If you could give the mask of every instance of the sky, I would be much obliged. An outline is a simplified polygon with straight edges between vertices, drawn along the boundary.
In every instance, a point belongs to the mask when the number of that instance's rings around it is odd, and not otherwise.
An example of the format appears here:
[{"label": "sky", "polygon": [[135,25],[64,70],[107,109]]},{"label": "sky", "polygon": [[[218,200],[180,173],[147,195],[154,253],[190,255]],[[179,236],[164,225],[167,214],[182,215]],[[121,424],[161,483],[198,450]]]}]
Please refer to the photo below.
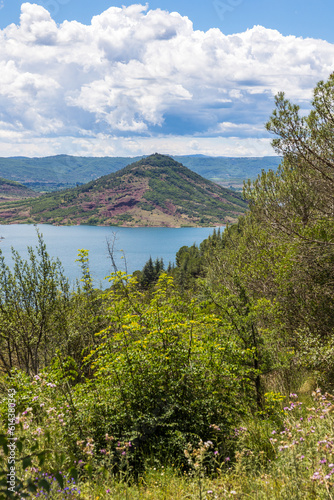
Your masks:
[{"label": "sky", "polygon": [[155,0],[142,4],[124,0],[41,0],[31,3],[14,0],[0,0],[0,156],[44,156],[62,154],[85,156],[133,156],[157,152],[165,154],[202,154],[216,156],[259,156],[275,154],[271,146],[272,137],[264,128],[274,108],[274,96],[281,90],[306,113],[310,108],[312,90],[320,79],[326,80],[334,68],[334,0],[282,0],[275,2],[264,0],[210,0],[206,2],[195,0]]}]

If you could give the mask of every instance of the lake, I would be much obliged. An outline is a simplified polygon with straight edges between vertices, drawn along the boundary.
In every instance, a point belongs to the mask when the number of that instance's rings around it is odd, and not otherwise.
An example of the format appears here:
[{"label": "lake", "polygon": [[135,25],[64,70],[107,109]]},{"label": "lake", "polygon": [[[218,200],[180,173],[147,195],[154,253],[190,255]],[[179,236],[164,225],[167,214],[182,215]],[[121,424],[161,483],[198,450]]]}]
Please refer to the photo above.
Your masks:
[{"label": "lake", "polygon": [[[82,226],[55,226],[42,224],[36,226],[43,235],[49,255],[55,258],[58,257],[62,263],[66,275],[74,285],[76,279],[80,278],[80,265],[74,261],[77,259],[78,249],[89,249],[90,269],[96,287],[103,288],[108,287],[108,281],[103,279],[112,272],[111,261],[108,254],[107,241],[112,241],[115,236],[115,259],[119,270],[125,270],[125,259],[129,273],[142,268],[150,256],[154,259],[163,258],[165,265],[175,262],[175,256],[180,247],[185,245],[190,246],[195,243],[199,245],[203,240],[213,233],[214,228],[134,228],[112,227]],[[22,258],[28,258],[27,246],[37,246],[37,240],[36,229],[34,225],[0,225],[0,247],[8,265],[12,266],[11,247],[18,251]],[[222,225],[221,230],[225,229]]]}]

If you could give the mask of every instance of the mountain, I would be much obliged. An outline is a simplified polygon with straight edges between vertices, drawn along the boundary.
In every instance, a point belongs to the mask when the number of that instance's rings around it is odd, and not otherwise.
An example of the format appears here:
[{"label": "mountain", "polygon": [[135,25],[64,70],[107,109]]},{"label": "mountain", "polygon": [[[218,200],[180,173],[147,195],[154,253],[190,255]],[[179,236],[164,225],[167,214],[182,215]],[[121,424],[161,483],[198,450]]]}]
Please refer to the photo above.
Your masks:
[{"label": "mountain", "polygon": [[45,194],[36,199],[19,202],[0,204],[0,223],[33,222],[59,224],[75,224],[172,227],[189,226],[205,226],[218,225],[234,221],[247,209],[247,205],[239,193],[235,193],[201,177],[170,157],[157,153],[131,164],[120,170],[78,187],[53,193]]},{"label": "mountain", "polygon": [[268,171],[269,169],[276,170],[281,161],[281,157],[277,156],[253,157],[212,157],[201,155],[191,156],[172,156],[175,160],[180,162],[193,171],[206,178],[225,187],[234,188],[241,190],[243,185],[243,181],[248,179],[255,180],[262,170]]},{"label": "mountain", "polygon": [[[48,157],[40,158],[12,157],[8,158],[0,158],[0,176],[23,184],[37,191],[48,192],[66,188],[74,187],[79,184],[83,184],[121,169],[131,163],[144,157],[82,157],[62,155]],[[280,162],[280,158],[276,156],[268,157],[235,158],[231,157],[212,157],[200,155],[191,155],[187,156],[173,156],[174,159],[205,178],[228,187],[241,188],[244,179],[255,179],[262,169],[266,170],[271,169],[275,170]]]},{"label": "mountain", "polygon": [[48,192],[66,188],[74,187],[79,184],[83,184],[95,179],[123,168],[135,159],[131,158],[111,157],[81,157],[65,155],[58,155],[48,157],[36,158],[18,157],[0,158],[0,176],[12,180],[19,182],[37,191]]},{"label": "mountain", "polygon": [[10,201],[19,200],[24,198],[35,197],[39,194],[23,185],[17,182],[2,178],[0,178],[0,202],[5,201]]}]

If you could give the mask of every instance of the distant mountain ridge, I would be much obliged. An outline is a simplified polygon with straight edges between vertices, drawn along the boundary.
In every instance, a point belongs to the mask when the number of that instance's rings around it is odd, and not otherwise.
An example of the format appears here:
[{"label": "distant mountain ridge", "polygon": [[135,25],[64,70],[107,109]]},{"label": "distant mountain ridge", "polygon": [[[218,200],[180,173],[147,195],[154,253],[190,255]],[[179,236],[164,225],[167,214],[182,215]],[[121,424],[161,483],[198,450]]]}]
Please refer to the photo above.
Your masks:
[{"label": "distant mountain ridge", "polygon": [[248,207],[240,194],[224,188],[198,175],[170,157],[158,153],[132,163],[120,170],[78,187],[53,193],[44,194],[35,199],[0,205],[0,222],[33,222],[59,224],[76,224],[171,227],[190,226],[213,226],[235,221]]},{"label": "distant mountain ridge", "polygon": [[[6,179],[19,182],[37,191],[53,191],[65,188],[74,187],[79,184],[83,184],[121,169],[133,162],[144,158],[143,156],[131,157],[82,157],[63,155],[59,155],[41,158],[30,158],[22,157],[0,158],[0,176]],[[189,168],[203,177],[228,187],[240,188],[244,179],[255,179],[262,169],[266,170],[271,169],[275,170],[280,162],[280,158],[276,156],[268,157],[239,157],[211,157],[200,155],[191,155],[187,156],[172,156],[172,158]]]}]

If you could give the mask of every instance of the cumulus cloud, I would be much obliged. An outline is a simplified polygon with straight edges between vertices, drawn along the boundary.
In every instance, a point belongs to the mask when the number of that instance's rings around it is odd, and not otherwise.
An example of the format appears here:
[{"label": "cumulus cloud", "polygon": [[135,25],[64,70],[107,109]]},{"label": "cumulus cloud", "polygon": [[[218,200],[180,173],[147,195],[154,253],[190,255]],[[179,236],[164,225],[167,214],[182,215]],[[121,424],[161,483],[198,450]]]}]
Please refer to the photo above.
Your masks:
[{"label": "cumulus cloud", "polygon": [[[149,11],[147,6],[137,5],[120,8],[112,7],[92,19],[90,25],[66,21],[57,26],[47,10],[36,4],[22,3],[20,25],[12,24],[0,32],[0,151],[8,150],[15,144],[20,151],[26,151],[26,145],[32,141],[39,145],[43,155],[48,142],[50,149],[49,154],[61,152],[72,153],[86,148],[86,143],[90,144],[91,154],[107,154],[104,148],[117,154],[126,147],[136,155],[143,145],[162,145],[165,134],[167,147],[175,146],[171,153],[180,153],[181,144],[189,153],[189,148],[196,152],[213,148],[219,138],[236,138],[229,143],[242,153],[255,140],[267,154],[268,139],[263,126],[273,108],[273,96],[282,89],[289,97],[307,108],[314,87],[318,80],[327,78],[334,66],[334,45],[321,40],[285,37],[277,31],[257,26],[242,33],[226,36],[217,28],[206,32],[195,31],[190,20],[175,12],[171,13],[158,9]],[[237,138],[244,142],[240,147],[236,145]]]}]

